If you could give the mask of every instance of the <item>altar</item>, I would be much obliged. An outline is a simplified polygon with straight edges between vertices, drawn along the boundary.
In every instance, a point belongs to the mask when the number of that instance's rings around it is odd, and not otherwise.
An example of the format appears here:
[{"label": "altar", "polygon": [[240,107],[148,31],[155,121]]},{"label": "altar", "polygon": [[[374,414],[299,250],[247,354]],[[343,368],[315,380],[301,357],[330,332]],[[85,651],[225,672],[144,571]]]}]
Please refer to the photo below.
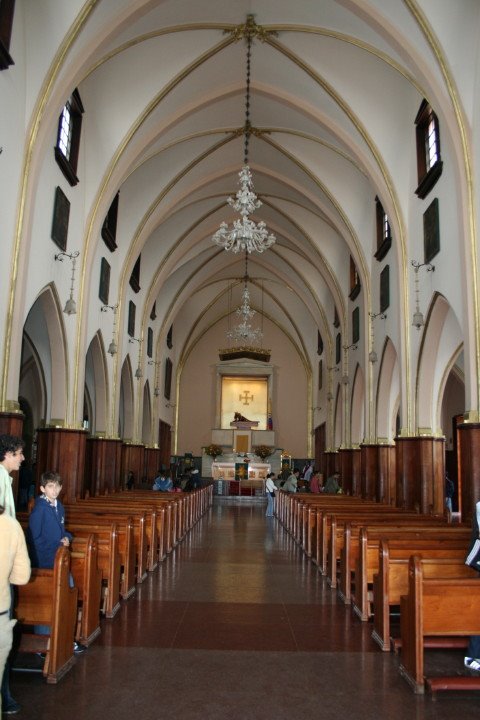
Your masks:
[{"label": "altar", "polygon": [[243,462],[243,458],[238,458],[238,462],[228,461],[214,461],[211,466],[212,477],[214,481],[218,481],[222,483],[222,494],[227,495],[253,495],[264,494],[266,477],[271,470],[270,464],[266,463],[251,461]]}]

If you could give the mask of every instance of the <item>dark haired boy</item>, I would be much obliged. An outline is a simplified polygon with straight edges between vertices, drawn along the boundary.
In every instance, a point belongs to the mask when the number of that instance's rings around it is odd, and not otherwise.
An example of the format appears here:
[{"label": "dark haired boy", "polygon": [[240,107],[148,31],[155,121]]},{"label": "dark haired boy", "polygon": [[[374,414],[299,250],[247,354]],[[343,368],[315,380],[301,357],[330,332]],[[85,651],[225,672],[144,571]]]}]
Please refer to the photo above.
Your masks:
[{"label": "dark haired boy", "polygon": [[12,489],[12,478],[10,474],[12,472],[18,471],[24,459],[23,451],[24,445],[23,440],[19,437],[4,434],[0,434],[0,504],[4,507],[5,513],[14,518],[16,517],[15,507]]}]

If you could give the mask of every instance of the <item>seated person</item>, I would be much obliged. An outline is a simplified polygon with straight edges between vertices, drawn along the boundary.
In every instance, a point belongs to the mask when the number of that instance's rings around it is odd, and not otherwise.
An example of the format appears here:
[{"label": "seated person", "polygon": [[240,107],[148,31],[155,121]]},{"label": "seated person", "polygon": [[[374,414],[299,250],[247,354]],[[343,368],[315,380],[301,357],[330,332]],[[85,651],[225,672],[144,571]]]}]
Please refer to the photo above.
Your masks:
[{"label": "seated person", "polygon": [[298,480],[300,472],[298,469],[294,469],[293,473],[291,473],[285,482],[282,489],[287,492],[293,493],[297,493],[297,488]]},{"label": "seated person", "polygon": [[324,493],[331,494],[338,494],[343,492],[340,485],[340,473],[338,472],[334,472],[332,476],[328,477],[325,483],[324,488]]},{"label": "seated person", "polygon": [[315,471],[312,476],[310,483],[310,489],[311,493],[317,494],[323,492],[322,477],[321,472]]}]

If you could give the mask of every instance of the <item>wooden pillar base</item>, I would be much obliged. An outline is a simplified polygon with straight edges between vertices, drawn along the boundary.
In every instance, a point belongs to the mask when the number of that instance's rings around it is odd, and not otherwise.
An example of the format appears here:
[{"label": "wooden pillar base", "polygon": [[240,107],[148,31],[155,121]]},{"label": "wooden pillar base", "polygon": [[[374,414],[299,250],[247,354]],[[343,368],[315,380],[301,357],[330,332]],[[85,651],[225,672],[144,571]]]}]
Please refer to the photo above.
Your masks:
[{"label": "wooden pillar base", "polygon": [[361,496],[365,499],[378,499],[376,493],[377,493],[378,465],[378,444],[363,444],[361,447]]},{"label": "wooden pillar base", "polygon": [[342,484],[342,488],[345,494],[352,495],[360,495],[360,464],[361,456],[360,449],[348,448],[343,448],[339,450],[340,469],[340,473]]},{"label": "wooden pillar base", "polygon": [[444,438],[424,437],[396,437],[396,465],[397,483],[396,502],[397,506],[412,510],[418,509],[422,513],[427,513],[443,514],[445,507],[445,442]]},{"label": "wooden pillar base", "polygon": [[82,496],[84,492],[84,478],[87,432],[83,430],[56,428],[39,428],[37,432],[37,457],[36,478],[38,482],[42,473],[46,471],[54,471],[60,474],[63,484],[63,498],[68,502],[74,501],[77,496]]},{"label": "wooden pillar base", "polygon": [[88,490],[91,496],[114,492],[119,489],[121,478],[121,462],[122,440],[91,437],[87,439],[86,446],[85,477],[85,491]]},{"label": "wooden pillar base", "polygon": [[120,489],[124,490],[128,472],[131,470],[134,474],[135,482],[135,486],[139,487],[143,481],[145,470],[145,448],[143,444],[130,444],[124,443],[122,446],[122,451],[121,476],[122,476]]},{"label": "wooden pillar base", "polygon": [[469,523],[471,521],[476,503],[480,500],[480,423],[463,423],[457,426],[458,436],[458,491],[459,509],[462,521]]}]

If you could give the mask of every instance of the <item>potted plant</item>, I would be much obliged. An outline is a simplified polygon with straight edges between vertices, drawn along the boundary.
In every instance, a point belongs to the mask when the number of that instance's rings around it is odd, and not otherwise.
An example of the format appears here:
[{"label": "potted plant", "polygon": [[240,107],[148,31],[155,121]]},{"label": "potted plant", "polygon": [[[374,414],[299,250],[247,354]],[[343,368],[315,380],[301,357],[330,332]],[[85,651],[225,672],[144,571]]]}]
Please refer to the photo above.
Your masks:
[{"label": "potted plant", "polygon": [[213,443],[204,448],[205,454],[210,456],[215,460],[218,456],[222,455],[222,447]]},{"label": "potted plant", "polygon": [[255,454],[263,460],[264,460],[268,457],[273,454],[274,450],[274,448],[264,445],[260,445],[253,448]]}]

